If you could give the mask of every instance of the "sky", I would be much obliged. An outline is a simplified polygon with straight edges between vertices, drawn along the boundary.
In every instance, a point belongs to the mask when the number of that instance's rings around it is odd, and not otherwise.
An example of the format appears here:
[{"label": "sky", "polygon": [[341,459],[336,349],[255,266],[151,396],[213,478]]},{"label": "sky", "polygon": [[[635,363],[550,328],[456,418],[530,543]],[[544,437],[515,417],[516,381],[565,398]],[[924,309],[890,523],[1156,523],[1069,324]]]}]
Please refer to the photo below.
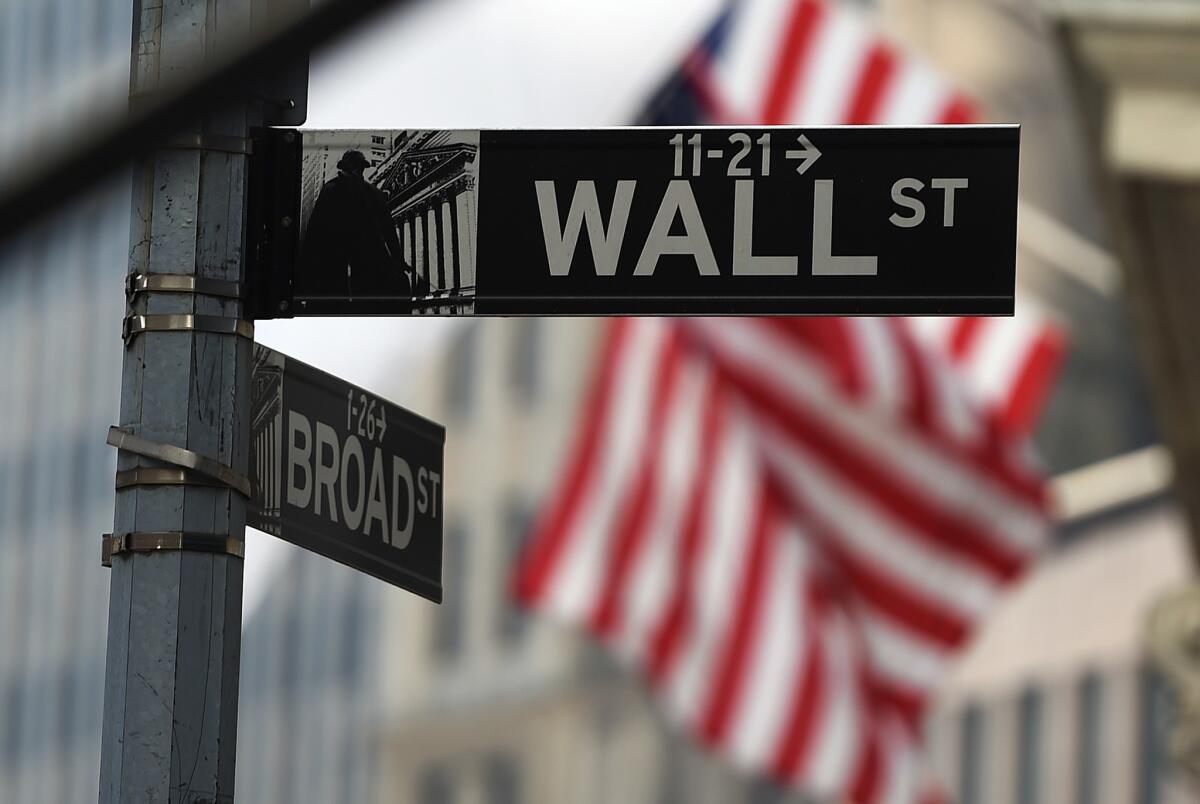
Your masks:
[{"label": "sky", "polygon": [[310,82],[309,125],[316,127],[442,128],[599,126],[626,124],[651,88],[666,74],[706,26],[721,3],[717,0],[428,0],[411,9],[380,16],[357,35],[314,61]]},{"label": "sky", "polygon": [[[455,128],[584,127],[626,124],[708,24],[721,0],[427,0],[408,9],[382,14],[351,37],[314,56],[310,76],[307,128]],[[424,352],[447,336],[457,324],[453,319],[420,318],[310,319],[258,321],[256,340],[365,388],[380,387],[380,372]],[[296,547],[248,528],[243,617],[250,618],[285,555]]]}]

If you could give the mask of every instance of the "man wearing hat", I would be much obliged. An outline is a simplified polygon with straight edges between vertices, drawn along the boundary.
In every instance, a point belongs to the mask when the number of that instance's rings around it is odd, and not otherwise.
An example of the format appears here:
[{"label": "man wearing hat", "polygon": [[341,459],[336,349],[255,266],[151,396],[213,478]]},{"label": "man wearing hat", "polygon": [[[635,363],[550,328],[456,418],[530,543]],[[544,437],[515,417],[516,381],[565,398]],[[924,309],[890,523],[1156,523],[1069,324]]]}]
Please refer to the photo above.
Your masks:
[{"label": "man wearing hat", "polygon": [[347,150],[337,164],[338,174],[322,187],[310,217],[302,246],[301,270],[296,283],[296,293],[302,295],[361,297],[397,296],[411,298],[411,286],[408,274],[412,270],[404,261],[397,233],[389,212],[385,195],[362,177],[370,163],[360,150]]}]

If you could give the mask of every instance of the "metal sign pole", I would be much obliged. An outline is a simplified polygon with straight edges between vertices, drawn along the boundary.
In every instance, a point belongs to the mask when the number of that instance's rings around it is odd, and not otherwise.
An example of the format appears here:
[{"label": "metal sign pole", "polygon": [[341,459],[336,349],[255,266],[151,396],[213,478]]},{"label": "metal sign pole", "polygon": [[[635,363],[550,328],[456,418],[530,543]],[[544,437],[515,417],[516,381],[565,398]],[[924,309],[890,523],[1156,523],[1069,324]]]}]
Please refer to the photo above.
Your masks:
[{"label": "metal sign pole", "polygon": [[[104,560],[112,566],[99,802],[122,802],[233,802],[245,522],[249,488],[247,470],[252,326],[244,320],[239,290],[244,284],[246,179],[250,106],[233,102],[225,110],[199,117],[135,166],[120,421],[108,441],[119,449],[114,533],[104,538]],[[163,5],[160,0],[139,0],[135,7],[131,104],[135,106],[184,69],[242,37],[252,21],[250,0],[187,0]]]}]

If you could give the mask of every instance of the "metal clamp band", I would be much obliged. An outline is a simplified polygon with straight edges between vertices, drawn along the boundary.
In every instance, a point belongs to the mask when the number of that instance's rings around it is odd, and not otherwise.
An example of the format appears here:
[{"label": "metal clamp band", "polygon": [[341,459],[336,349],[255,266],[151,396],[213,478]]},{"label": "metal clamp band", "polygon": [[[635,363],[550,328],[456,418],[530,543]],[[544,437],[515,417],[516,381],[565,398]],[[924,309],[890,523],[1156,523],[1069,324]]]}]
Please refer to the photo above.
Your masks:
[{"label": "metal clamp band", "polygon": [[122,337],[127,345],[138,334],[144,332],[161,332],[188,331],[235,335],[250,339],[254,338],[254,329],[252,321],[208,315],[180,314],[159,314],[157,315],[129,315],[123,320]]},{"label": "metal clamp band", "polygon": [[219,534],[188,532],[133,532],[117,534],[105,534],[102,539],[101,562],[104,567],[112,567],[112,556],[125,553],[171,551],[191,551],[230,555],[239,558],[244,558],[244,543],[225,534]]},{"label": "metal clamp band", "polygon": [[202,486],[224,488],[224,483],[192,470],[181,468],[137,467],[116,472],[115,486],[118,490],[131,487],[144,486],[170,485]]},{"label": "metal clamp band", "polygon": [[213,459],[175,445],[163,444],[139,437],[113,425],[108,431],[107,442],[110,446],[145,457],[157,460],[179,467],[192,470],[220,482],[224,486],[234,489],[247,498],[251,497],[251,483],[248,477]]},{"label": "metal clamp band", "polygon": [[151,291],[194,294],[230,298],[241,298],[241,286],[237,282],[204,278],[187,275],[151,273],[147,274],[131,274],[126,277],[126,294],[131,299],[140,292]]},{"label": "metal clamp band", "polygon": [[253,146],[252,139],[207,133],[201,134],[197,133],[173,137],[162,144],[162,150],[195,150],[219,152],[244,155],[252,154]]}]

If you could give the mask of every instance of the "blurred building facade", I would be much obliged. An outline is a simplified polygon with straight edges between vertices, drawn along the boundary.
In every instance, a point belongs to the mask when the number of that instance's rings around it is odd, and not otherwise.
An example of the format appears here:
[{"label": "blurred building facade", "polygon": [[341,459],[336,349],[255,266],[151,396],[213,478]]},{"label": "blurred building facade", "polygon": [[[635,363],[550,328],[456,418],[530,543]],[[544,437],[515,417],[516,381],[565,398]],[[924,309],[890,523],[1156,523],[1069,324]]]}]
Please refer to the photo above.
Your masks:
[{"label": "blurred building facade", "polygon": [[121,290],[128,236],[128,186],[97,196],[27,235],[0,254],[0,363],[6,374],[0,388],[0,582],[0,750],[0,798],[29,802],[86,800],[95,796],[98,775],[108,587],[108,574],[99,564],[97,549],[99,534],[111,529],[115,458],[102,435],[115,420],[119,393]]},{"label": "blurred building facade", "polygon": [[[1183,516],[1174,503],[1160,497],[1130,501],[1130,506],[1105,509],[1060,529],[1061,545],[1001,605],[959,665],[929,726],[938,771],[962,804],[982,802],[1052,802],[1161,804],[1196,801],[1196,793],[1173,770],[1166,745],[1174,709],[1171,691],[1145,659],[1144,626],[1149,609],[1163,591],[1186,581],[1190,573]],[[1131,467],[1114,465],[1105,468],[1118,477]]]},{"label": "blurred building facade", "polygon": [[[402,804],[699,804],[801,802],[796,794],[736,773],[663,722],[639,682],[585,639],[552,623],[528,618],[508,603],[507,578],[538,501],[549,487],[574,422],[597,324],[581,320],[500,319],[466,322],[445,353],[431,355],[418,380],[393,389],[399,402],[447,425],[444,602],[440,607],[296,551],[269,597],[246,625],[239,781],[247,800],[261,802],[375,801]],[[1172,703],[1164,685],[1146,663],[1141,641],[1142,618],[1158,593],[1187,576],[1184,530],[1153,453],[1136,454],[1055,480],[1063,522],[1045,562],[1005,600],[958,667],[930,717],[931,767],[960,804],[1166,804],[1191,800],[1167,762],[1166,741]]]},{"label": "blurred building facade", "polygon": [[577,319],[488,319],[464,323],[444,353],[432,354],[416,378],[402,366],[394,374],[410,376],[403,386],[377,389],[415,411],[436,418],[447,426],[445,507],[444,602],[440,607],[299,551],[291,552],[275,586],[245,625],[238,795],[255,802],[372,801],[423,804],[478,804],[736,801],[746,793],[746,781],[691,749],[662,724],[640,688],[600,650],[552,624],[526,616],[508,601],[508,574],[567,444],[594,340],[597,322]]},{"label": "blurred building facade", "polygon": [[[1173,706],[1167,688],[1146,662],[1141,629],[1148,608],[1160,593],[1188,576],[1184,524],[1167,492],[1171,471],[1164,464],[1119,290],[1119,279],[1091,191],[1069,96],[1051,39],[1033,1],[966,3],[949,0],[878,0],[884,27],[904,44],[931,59],[982,101],[987,118],[1023,123],[1020,276],[1022,297],[1035,297],[1069,328],[1072,351],[1037,438],[1054,473],[1062,523],[1045,562],[1008,598],[962,660],[930,717],[931,766],[954,800],[966,804],[1155,804],[1194,799],[1167,762],[1166,739]],[[568,430],[590,344],[588,323],[555,321],[487,321],[468,324],[449,353],[432,359],[418,394],[400,401],[447,424],[446,602],[440,610],[390,590],[375,591],[371,698],[369,800],[420,804],[582,802],[778,802],[799,800],[794,794],[740,776],[700,753],[662,724],[638,685],[586,643],[548,624],[526,621],[506,603],[504,579],[536,501],[545,492]]]},{"label": "blurred building facade", "polygon": [[[97,791],[109,578],[98,559],[98,537],[112,526],[114,453],[104,443],[104,430],[117,419],[121,357],[120,327],[129,227],[129,181],[116,179],[0,248],[0,689],[0,800],[16,802],[73,802],[94,800]],[[21,166],[52,155],[57,144],[80,133],[76,123],[90,114],[123,109],[127,94],[132,4],[125,0],[6,0],[0,3],[0,183]]]},{"label": "blurred building facade", "polygon": [[[1172,706],[1168,690],[1146,663],[1140,629],[1155,596],[1187,576],[1184,525],[1172,501],[1133,341],[1119,295],[1119,280],[1092,194],[1069,96],[1047,29],[1033,1],[964,3],[947,0],[879,0],[875,5],[890,35],[937,64],[983,103],[986,118],[1023,123],[1020,293],[1045,305],[1070,331],[1072,351],[1037,438],[1063,499],[1061,528],[1046,560],[1003,605],[963,659],[930,717],[931,766],[954,800],[967,804],[1154,804],[1192,799],[1167,762],[1166,741]],[[799,800],[794,794],[739,775],[697,751],[661,722],[636,683],[583,639],[513,611],[505,593],[505,577],[537,502],[548,488],[576,408],[593,325],[582,321],[472,321],[445,355],[432,356],[415,393],[398,401],[447,424],[445,603],[439,609],[396,590],[363,587],[367,612],[352,627],[365,629],[361,675],[350,675],[371,707],[349,706],[334,718],[358,724],[350,763],[333,771],[369,801],[423,804],[507,804],[511,802],[746,802],[750,804]],[[255,801],[301,801],[318,783],[281,782],[266,743],[248,739],[240,779]],[[339,638],[317,620],[287,626],[286,649],[304,656]],[[311,718],[292,704],[282,725],[255,724],[303,743],[333,721]],[[297,554],[285,570],[287,577],[313,579],[338,574]],[[291,591],[282,591],[258,616],[279,618]],[[331,589],[333,581],[299,580]]]}]

